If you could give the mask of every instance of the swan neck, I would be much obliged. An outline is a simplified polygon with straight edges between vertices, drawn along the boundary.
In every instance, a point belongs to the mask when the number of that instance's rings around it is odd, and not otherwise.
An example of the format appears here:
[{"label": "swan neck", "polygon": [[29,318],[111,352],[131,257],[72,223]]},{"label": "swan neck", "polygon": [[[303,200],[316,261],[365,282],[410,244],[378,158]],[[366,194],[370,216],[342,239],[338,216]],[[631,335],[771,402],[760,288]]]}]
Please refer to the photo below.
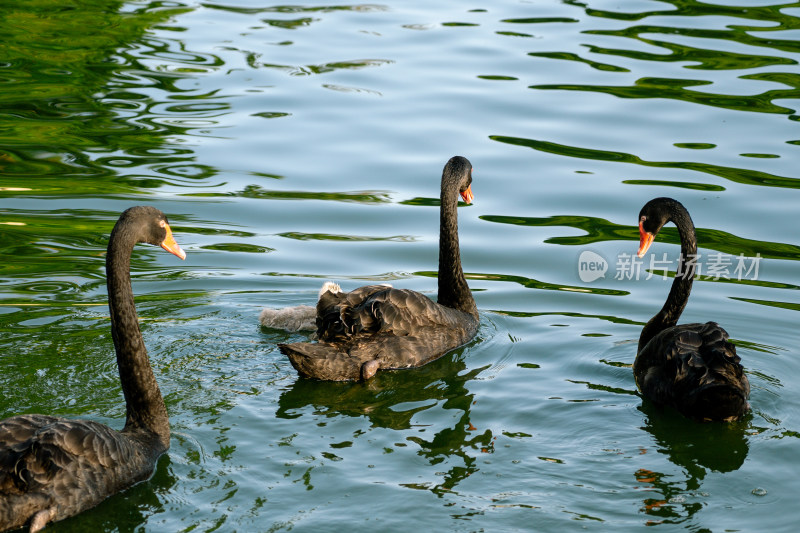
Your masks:
[{"label": "swan neck", "polygon": [[126,421],[123,432],[145,431],[153,433],[167,449],[170,434],[168,417],[165,405],[152,370],[139,326],[130,279],[130,259],[136,239],[123,227],[118,224],[111,233],[106,260],[107,283],[112,334],[122,388],[126,402]]},{"label": "swan neck", "polygon": [[438,272],[438,301],[441,305],[462,311],[478,319],[477,307],[464,275],[461,264],[458,231],[457,209],[458,205],[458,183],[448,182],[443,177],[440,201],[439,267]]},{"label": "swan neck", "polygon": [[656,335],[663,330],[676,325],[688,301],[696,271],[697,261],[697,246],[695,228],[688,211],[681,205],[677,204],[670,207],[670,219],[677,227],[681,245],[681,251],[676,273],[664,306],[644,327],[640,336],[639,345],[639,351]]}]

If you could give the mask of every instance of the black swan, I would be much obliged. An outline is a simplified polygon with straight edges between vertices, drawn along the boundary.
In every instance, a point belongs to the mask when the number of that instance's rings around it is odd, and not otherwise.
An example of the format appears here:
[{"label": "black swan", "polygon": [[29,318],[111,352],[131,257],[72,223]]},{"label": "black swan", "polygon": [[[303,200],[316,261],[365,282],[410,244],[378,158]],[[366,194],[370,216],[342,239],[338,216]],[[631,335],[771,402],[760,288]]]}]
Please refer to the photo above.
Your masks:
[{"label": "black swan", "polygon": [[120,432],[94,421],[69,419],[37,414],[19,415],[0,421],[0,532],[28,525],[30,531],[38,531],[49,522],[63,519],[93,507],[111,495],[149,477],[159,456],[169,448],[170,431],[167,411],[150,364],[139,327],[130,280],[130,259],[134,245],[139,242],[158,245],[182,259],[186,255],[175,241],[165,215],[154,207],[139,206],[130,208],[121,214],[110,236],[106,260],[107,283],[112,334],[127,412],[124,428]]},{"label": "black swan", "polygon": [[465,157],[455,156],[448,161],[443,170],[441,185],[438,290],[438,304],[419,292],[382,285],[365,286],[350,292],[327,291],[318,299],[316,318],[318,342],[279,344],[280,351],[288,356],[291,363],[301,376],[323,380],[346,381],[370,379],[378,370],[409,368],[421,366],[468,342],[476,334],[479,323],[477,308],[462,271],[458,241],[457,210],[459,193],[466,203],[472,203],[472,165]]},{"label": "black swan", "polygon": [[681,254],[676,274],[664,307],[644,326],[640,336],[637,355],[633,367],[636,384],[643,395],[655,403],[674,407],[686,416],[702,420],[735,420],[749,410],[747,399],[750,387],[734,345],[728,341],[728,333],[715,322],[676,325],[689,297],[695,273],[693,261],[698,253],[695,230],[691,217],[682,204],[672,198],[657,198],[648,202],[639,213],[640,243],[638,257],[643,256],[662,227],[669,221],[674,222],[678,229],[681,245]]}]

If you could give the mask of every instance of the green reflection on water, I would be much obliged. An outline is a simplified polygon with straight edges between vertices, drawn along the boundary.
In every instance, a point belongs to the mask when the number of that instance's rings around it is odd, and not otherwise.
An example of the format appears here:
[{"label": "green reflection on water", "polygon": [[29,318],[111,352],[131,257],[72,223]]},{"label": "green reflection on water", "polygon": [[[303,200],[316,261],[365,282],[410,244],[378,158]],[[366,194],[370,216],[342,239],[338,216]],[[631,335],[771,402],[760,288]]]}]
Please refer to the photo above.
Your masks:
[{"label": "green reflection on water", "polygon": [[530,38],[534,36],[533,35],[524,33],[507,31],[498,31],[497,34],[500,35],[508,36],[513,37],[526,37]]},{"label": "green reflection on water", "polygon": [[284,200],[325,200],[362,203],[387,203],[391,201],[389,192],[380,191],[329,192],[268,190],[256,185],[248,185],[243,190],[234,192],[216,192],[184,193],[180,196],[189,197],[212,198],[237,197],[255,199]]},{"label": "green reflection on water", "polygon": [[385,237],[364,236],[354,235],[341,235],[322,233],[284,232],[277,235],[284,237],[297,240],[347,241],[348,242],[370,242],[381,241],[404,242],[413,242],[417,241],[416,237],[404,235]]},{"label": "green reflection on water", "polygon": [[479,75],[478,78],[487,80],[496,81],[515,81],[519,79],[517,77],[500,75]]},{"label": "green reflection on water", "polygon": [[504,23],[517,24],[532,24],[555,23],[575,23],[579,22],[577,19],[565,17],[532,17],[530,18],[517,18],[500,20]]},{"label": "green reflection on water", "polygon": [[[558,226],[571,227],[585,231],[587,235],[556,237],[547,238],[544,242],[553,244],[579,246],[608,241],[631,241],[631,247],[634,252],[639,238],[638,226],[627,226],[613,223],[602,218],[582,216],[523,217],[499,215],[481,215],[480,219],[497,223],[537,227]],[[699,247],[711,249],[737,256],[741,254],[748,257],[756,257],[793,260],[800,260],[800,246],[784,243],[760,241],[739,237],[730,233],[714,229],[696,228]],[[665,227],[659,233],[659,240],[673,244],[680,245],[680,239],[676,227]]]},{"label": "green reflection on water", "polygon": [[374,4],[358,4],[323,6],[285,5],[250,8],[252,7],[233,6],[214,3],[207,4],[217,10],[245,14],[276,13],[283,14],[306,13],[328,13],[340,11],[349,11],[366,13],[373,12],[387,11],[389,7],[384,5]]},{"label": "green reflection on water", "polygon": [[670,162],[646,161],[632,154],[565,145],[547,141],[497,135],[493,135],[488,138],[498,142],[531,148],[538,151],[570,157],[600,161],[608,161],[634,164],[646,167],[689,170],[720,177],[740,184],[796,189],[800,188],[800,179],[774,175],[760,171],[695,162]]},{"label": "green reflection on water", "polygon": [[[440,207],[440,198],[422,197],[415,197],[410,199],[398,202],[399,204],[404,205],[418,206],[433,207]],[[467,207],[471,205],[459,199],[458,205],[461,207]]]},{"label": "green reflection on water", "polygon": [[[710,42],[730,41],[741,47],[745,46],[762,51],[782,51],[792,53],[800,52],[800,46],[796,40],[759,36],[764,34],[799,29],[798,18],[783,12],[784,7],[796,4],[765,6],[729,6],[703,3],[692,0],[664,0],[673,6],[669,9],[645,11],[633,13],[594,9],[581,2],[571,1],[566,3],[585,9],[587,15],[600,18],[632,21],[661,16],[677,21],[690,17],[738,18],[754,22],[750,25],[727,25],[723,30],[698,27],[643,25],[612,29],[585,29],[584,34],[631,39],[659,49],[653,52],[643,51],[639,45],[634,50],[585,45],[591,53],[649,62],[668,62],[685,63],[684,68],[699,70],[743,70],[768,67],[797,65],[797,61],[789,57],[772,54],[750,54],[721,49],[719,45],[712,48],[702,48],[674,41],[681,38]],[[740,79],[752,79],[779,83],[789,88],[772,90],[756,95],[727,95],[687,90],[687,87],[711,84],[705,80],[684,80],[640,77],[632,86],[616,85],[560,84],[535,85],[530,88],[599,92],[613,95],[620,98],[665,98],[736,110],[790,114],[795,110],[772,103],[778,99],[791,99],[800,85],[799,77],[793,73],[764,72],[744,75]],[[582,61],[595,66],[572,54],[554,53],[534,53],[533,56]]]},{"label": "green reflection on water", "polygon": [[643,185],[663,187],[673,187],[693,190],[712,191],[717,192],[726,191],[725,187],[716,185],[691,182],[684,182],[660,180],[639,180],[633,179],[631,180],[623,180],[621,183],[633,185]]},{"label": "green reflection on water", "polygon": [[267,253],[275,250],[272,248],[242,243],[219,243],[217,244],[200,246],[201,249],[214,250],[228,252],[257,253]]},{"label": "green reflection on water", "polygon": [[585,231],[587,235],[579,236],[553,237],[544,240],[547,243],[565,245],[585,245],[599,242],[620,240],[625,241],[638,240],[639,236],[638,228],[613,223],[607,220],[595,217],[562,215],[547,217],[525,217],[501,215],[481,215],[480,219],[490,222],[515,225],[536,227],[559,226],[572,227]]},{"label": "green reflection on water", "polygon": [[615,72],[629,72],[629,69],[626,68],[590,60],[582,57],[577,54],[569,52],[532,52],[527,55],[535,57],[540,57],[552,59],[556,59],[573,61],[583,63],[597,70]]},{"label": "green reflection on water", "polygon": [[139,89],[158,87],[172,92],[177,75],[170,73],[150,71],[125,50],[144,35],[148,27],[188,10],[184,8],[155,9],[137,8],[121,14],[122,2],[106,2],[100,5],[83,2],[78,6],[41,1],[5,5],[0,14],[0,42],[4,42],[0,75],[0,171],[3,175],[4,195],[25,191],[26,195],[51,194],[125,195],[143,188],[159,187],[169,180],[122,174],[121,169],[158,162],[167,166],[190,159],[192,151],[180,148],[163,148],[163,134],[184,129],[155,123],[149,108],[154,102]]},{"label": "green reflection on water", "polygon": [[[676,35],[687,37],[720,40],[727,40],[768,49],[774,48],[774,40],[755,38],[746,32],[737,29],[719,30],[642,25],[616,30],[590,30],[585,33],[591,34],[631,38],[667,50],[667,55],[661,50],[656,53],[618,49],[610,49],[593,46],[589,47],[592,52],[649,61],[664,62],[684,62],[697,64],[686,65],[685,68],[713,70],[746,69],[778,65],[795,65],[796,61],[789,58],[770,55],[758,55],[737,53],[716,49],[707,49],[678,44],[670,41],[647,38],[642,35],[669,35],[672,39]],[[773,31],[781,29],[773,27],[758,27],[759,31]]]},{"label": "green reflection on water", "polygon": [[679,148],[691,149],[698,150],[711,149],[716,148],[716,145],[711,143],[704,143],[694,142],[692,143],[674,143],[673,145]]},{"label": "green reflection on water", "polygon": [[583,91],[609,94],[621,98],[637,99],[652,98],[661,98],[679,100],[687,102],[735,110],[768,113],[790,114],[794,113],[794,109],[773,104],[772,100],[783,99],[794,99],[797,93],[798,81],[794,82],[790,89],[770,90],[758,95],[728,95],[686,90],[687,87],[710,85],[710,81],[700,80],[644,77],[637,80],[633,86],[616,86],[561,84],[546,84],[529,86],[531,89],[550,90]]},{"label": "green reflection on water", "polygon": [[[595,287],[590,287],[555,284],[541,281],[531,278],[515,275],[480,273],[465,273],[465,277],[469,280],[475,280],[496,281],[517,283],[526,288],[542,290],[548,290],[587,293],[593,294],[602,295],[624,296],[630,293],[627,291]],[[413,274],[425,277],[438,278],[438,272],[432,271],[420,271]]]},{"label": "green reflection on water", "polygon": [[[644,325],[646,322],[636,321],[611,315],[606,315],[592,314],[573,312],[528,312],[516,311],[494,310],[492,312],[504,315],[516,317],[524,317],[526,318],[544,316],[560,316],[578,318],[591,318],[617,324],[636,325]],[[631,366],[630,363],[625,366]]]},{"label": "green reflection on water", "polygon": [[773,307],[797,311],[800,311],[800,304],[791,302],[774,301],[757,299],[738,297],[730,297],[735,300],[736,300],[764,306]]}]

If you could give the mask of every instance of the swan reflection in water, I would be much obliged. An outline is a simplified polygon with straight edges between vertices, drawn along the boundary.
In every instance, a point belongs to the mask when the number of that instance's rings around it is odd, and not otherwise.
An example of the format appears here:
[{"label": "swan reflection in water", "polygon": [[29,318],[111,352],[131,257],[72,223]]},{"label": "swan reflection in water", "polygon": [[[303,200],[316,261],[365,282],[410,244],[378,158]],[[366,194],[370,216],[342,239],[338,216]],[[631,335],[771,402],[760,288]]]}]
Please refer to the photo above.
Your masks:
[{"label": "swan reflection in water", "polygon": [[672,472],[668,475],[651,469],[639,468],[634,473],[637,487],[645,493],[640,511],[647,516],[647,524],[683,522],[704,508],[706,499],[702,493],[703,480],[709,472],[727,473],[738,470],[744,463],[749,451],[747,432],[750,415],[735,423],[715,424],[689,420],[673,409],[660,407],[645,399],[639,409],[645,416],[643,429],[653,436],[654,447],[640,451],[644,455],[653,451],[667,456],[668,460],[680,468],[685,477]]},{"label": "swan reflection in water", "polygon": [[464,357],[465,346],[412,372],[383,372],[368,382],[356,383],[323,382],[300,378],[280,396],[275,417],[290,419],[301,417],[305,408],[312,407],[315,415],[359,417],[366,417],[374,427],[403,431],[415,428],[414,417],[425,410],[438,408],[459,413],[451,417],[455,421],[448,427],[437,426],[437,431],[428,439],[423,431],[404,438],[405,442],[413,442],[419,447],[417,453],[433,465],[453,465],[444,471],[441,483],[403,484],[410,488],[430,491],[437,494],[454,489],[460,482],[478,470],[477,461],[473,451],[484,451],[492,447],[494,436],[491,430],[478,433],[470,422],[472,404],[476,400],[466,385],[489,367],[476,368],[467,372]]}]

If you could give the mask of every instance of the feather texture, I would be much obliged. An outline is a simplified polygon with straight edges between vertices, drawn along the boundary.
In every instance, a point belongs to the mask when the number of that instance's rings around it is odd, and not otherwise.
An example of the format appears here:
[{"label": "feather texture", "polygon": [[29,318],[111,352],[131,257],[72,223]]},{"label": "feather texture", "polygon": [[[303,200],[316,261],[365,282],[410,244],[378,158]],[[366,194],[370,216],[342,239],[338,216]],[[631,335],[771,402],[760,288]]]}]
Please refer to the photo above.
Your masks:
[{"label": "feather texture", "polygon": [[334,381],[368,379],[378,370],[401,369],[421,366],[468,342],[477,332],[478,320],[469,314],[437,304],[424,295],[411,290],[388,288],[382,285],[373,285],[360,288],[348,293],[327,293],[320,298],[317,309],[318,343],[297,343],[280,345],[282,352],[287,355],[295,368],[302,376]]},{"label": "feather texture", "polygon": [[672,406],[688,416],[708,420],[733,420],[748,410],[747,399],[750,391],[749,384],[734,345],[729,341],[727,332],[715,322],[678,325],[660,332],[639,352],[634,365],[635,379],[643,395],[658,404]]},{"label": "feather texture", "polygon": [[21,415],[3,421],[0,425],[0,493],[3,501],[0,505],[0,523],[5,530],[21,527],[38,512],[44,510],[51,520],[59,520],[93,507],[111,495],[137,482],[148,478],[152,472],[155,461],[166,449],[157,437],[140,431],[120,439],[120,433],[104,425],[89,421],[67,419],[43,415]]}]

